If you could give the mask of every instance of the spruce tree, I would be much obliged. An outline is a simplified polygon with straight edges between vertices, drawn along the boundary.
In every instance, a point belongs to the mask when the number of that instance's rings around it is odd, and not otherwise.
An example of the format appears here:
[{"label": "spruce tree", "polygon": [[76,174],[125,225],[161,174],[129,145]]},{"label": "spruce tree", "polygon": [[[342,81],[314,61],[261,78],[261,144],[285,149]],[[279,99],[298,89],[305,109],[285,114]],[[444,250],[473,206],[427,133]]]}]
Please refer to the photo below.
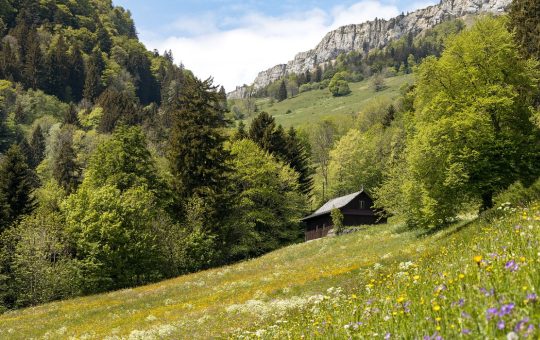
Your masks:
[{"label": "spruce tree", "polygon": [[287,99],[288,98],[286,85],[284,80],[282,80],[277,94],[276,100],[279,102],[280,102]]},{"label": "spruce tree", "polygon": [[313,184],[312,174],[312,170],[309,164],[309,155],[301,141],[297,136],[296,132],[292,127],[286,134],[281,125],[276,125],[275,119],[266,112],[261,112],[252,122],[249,130],[248,137],[264,150],[270,153],[282,161],[290,165],[300,175],[299,182],[302,193],[307,194],[311,192]]},{"label": "spruce tree", "polygon": [[71,96],[73,101],[78,102],[83,98],[83,92],[85,80],[84,60],[81,51],[79,47],[75,46],[72,52],[69,57],[69,74],[68,83],[71,90]]},{"label": "spruce tree", "polygon": [[233,140],[238,141],[236,140],[241,140],[249,138],[245,130],[245,123],[242,121],[241,120],[236,131],[234,135],[233,136]]},{"label": "spruce tree", "polygon": [[272,135],[275,131],[276,127],[275,119],[270,115],[266,112],[261,112],[251,123],[250,128],[248,134],[249,138],[259,145],[259,146],[267,151],[270,151],[272,144]]},{"label": "spruce tree", "polygon": [[510,28],[515,32],[515,39],[521,48],[522,53],[527,57],[533,57],[540,60],[540,2],[537,0],[514,0],[510,7],[509,15],[510,19],[509,24]]},{"label": "spruce tree", "polygon": [[103,114],[98,129],[100,132],[107,133],[111,133],[117,126],[122,124],[129,125],[134,125],[140,123],[141,119],[138,100],[135,97],[124,91],[119,91],[112,88],[109,88],[102,93],[97,102],[103,109]]},{"label": "spruce tree", "polygon": [[86,67],[83,94],[84,99],[93,102],[101,93],[103,89],[101,81],[101,77],[102,73],[105,68],[105,62],[104,62],[101,50],[99,48],[95,48],[92,53],[89,59]]},{"label": "spruce tree", "polygon": [[221,101],[222,105],[222,109],[225,111],[228,111],[228,107],[227,96],[225,88],[222,85],[219,90],[219,94]]},{"label": "spruce tree", "polygon": [[63,125],[67,125],[80,126],[80,122],[79,120],[76,106],[72,103],[71,103],[68,109],[68,110],[65,111],[63,119]]},{"label": "spruce tree", "polygon": [[41,49],[38,36],[34,29],[30,29],[26,38],[24,49],[24,53],[25,63],[23,68],[24,86],[34,89],[38,89],[45,81],[43,71],[44,58]]},{"label": "spruce tree", "polygon": [[97,16],[96,17],[97,26],[96,33],[98,45],[102,52],[109,53],[112,47],[112,42],[110,38],[109,34]]},{"label": "spruce tree", "polygon": [[289,164],[299,175],[299,183],[301,192],[307,195],[311,193],[313,186],[313,169],[310,167],[309,156],[303,143],[298,137],[295,129],[291,127],[288,132],[286,138],[286,157]]},{"label": "spruce tree", "polygon": [[227,126],[227,121],[221,106],[221,97],[212,84],[212,80],[201,81],[197,79],[189,79],[186,83],[182,94],[173,113],[172,122],[172,127],[169,140],[168,157],[174,179],[175,190],[180,201],[185,201],[195,195],[212,195],[221,191],[227,172],[225,161],[229,156],[223,146],[225,139],[221,130]]},{"label": "spruce tree", "polygon": [[77,163],[75,150],[73,148],[73,136],[72,132],[68,127],[64,127],[61,131],[56,142],[56,151],[53,160],[53,176],[61,187],[69,194],[75,191],[78,186],[80,177],[80,169]]},{"label": "spruce tree", "polygon": [[12,145],[0,162],[0,233],[22,215],[30,212],[34,207],[34,201],[32,194],[34,187],[34,177],[26,162],[25,157],[19,145]]},{"label": "spruce tree", "polygon": [[46,146],[45,138],[41,129],[40,125],[37,125],[32,134],[30,142],[30,152],[31,156],[29,160],[29,164],[31,168],[36,168],[41,162],[44,159]]}]

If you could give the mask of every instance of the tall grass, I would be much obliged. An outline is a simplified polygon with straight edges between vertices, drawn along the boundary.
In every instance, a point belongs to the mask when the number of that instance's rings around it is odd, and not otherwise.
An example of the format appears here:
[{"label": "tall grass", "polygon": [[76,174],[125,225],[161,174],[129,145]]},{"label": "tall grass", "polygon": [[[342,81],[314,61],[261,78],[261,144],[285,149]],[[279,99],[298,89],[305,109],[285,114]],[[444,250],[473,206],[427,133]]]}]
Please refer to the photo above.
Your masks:
[{"label": "tall grass", "polygon": [[249,331],[241,330],[234,337],[243,338],[295,339],[306,338],[344,339],[351,338],[409,339],[502,338],[514,339],[539,337],[540,313],[539,289],[540,288],[540,204],[536,203],[526,208],[513,209],[505,205],[506,214],[496,219],[482,219],[471,224],[453,228],[438,235],[432,246],[407,260],[386,266],[377,264],[364,271],[357,287],[349,291],[344,291],[338,287],[329,289],[311,303],[275,320],[272,324]]},{"label": "tall grass", "polygon": [[54,303],[29,309],[11,312],[0,316],[0,338],[16,339],[39,338],[60,339],[77,338],[100,339],[155,339],[253,338],[286,339],[317,338],[325,339],[360,338],[475,338],[528,337],[537,338],[540,319],[540,303],[537,296],[540,285],[540,205],[536,203],[525,208],[512,208],[507,205],[497,218],[461,222],[446,230],[434,233],[409,231],[400,224],[368,227],[358,233],[291,246],[257,259],[226,267],[189,275],[149,286]]}]

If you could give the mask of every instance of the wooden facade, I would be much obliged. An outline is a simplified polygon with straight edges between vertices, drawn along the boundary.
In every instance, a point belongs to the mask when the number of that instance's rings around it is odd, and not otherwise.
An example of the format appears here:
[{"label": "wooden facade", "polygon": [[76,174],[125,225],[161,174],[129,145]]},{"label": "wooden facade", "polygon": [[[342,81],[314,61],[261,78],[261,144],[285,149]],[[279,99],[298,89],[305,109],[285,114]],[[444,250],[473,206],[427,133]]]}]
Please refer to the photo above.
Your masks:
[{"label": "wooden facade", "polygon": [[331,216],[331,211],[335,208],[340,210],[344,217],[344,226],[372,225],[375,224],[386,223],[387,219],[379,215],[373,207],[373,201],[369,195],[362,190],[362,191],[349,195],[334,199],[326,203],[313,214],[303,219],[305,226],[305,240],[307,241],[324,237],[328,235],[329,231],[333,228],[333,224]]}]

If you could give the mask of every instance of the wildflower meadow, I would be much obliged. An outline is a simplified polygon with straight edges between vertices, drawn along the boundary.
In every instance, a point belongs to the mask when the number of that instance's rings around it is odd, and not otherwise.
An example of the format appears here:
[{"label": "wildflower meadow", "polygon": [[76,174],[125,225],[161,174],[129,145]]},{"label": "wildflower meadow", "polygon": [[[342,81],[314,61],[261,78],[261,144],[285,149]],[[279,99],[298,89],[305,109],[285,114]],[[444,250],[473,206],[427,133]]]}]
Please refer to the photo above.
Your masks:
[{"label": "wildflower meadow", "polygon": [[58,339],[78,338],[95,339],[235,338],[242,339],[347,339],[352,338],[403,339],[504,338],[513,339],[538,338],[540,322],[539,274],[540,252],[540,203],[518,209],[505,206],[494,216],[462,220],[442,231],[410,231],[399,223],[365,228],[357,233],[287,247],[260,258],[230,266],[189,275],[157,284],[100,295],[64,301],[7,313],[0,317],[0,338],[20,339],[25,338]]}]

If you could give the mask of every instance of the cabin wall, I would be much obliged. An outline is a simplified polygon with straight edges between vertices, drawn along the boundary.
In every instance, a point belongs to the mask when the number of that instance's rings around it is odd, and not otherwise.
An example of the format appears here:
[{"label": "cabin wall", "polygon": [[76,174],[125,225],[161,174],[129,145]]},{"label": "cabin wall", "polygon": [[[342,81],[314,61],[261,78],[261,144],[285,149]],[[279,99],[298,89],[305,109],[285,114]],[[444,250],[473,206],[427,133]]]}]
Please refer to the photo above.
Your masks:
[{"label": "cabin wall", "polygon": [[[376,211],[372,208],[374,204],[373,200],[364,192],[362,192],[346,206],[340,209],[344,216],[344,226],[348,227],[352,226],[381,224],[387,222],[387,218],[380,218]],[[333,225],[330,213],[315,217],[305,222],[306,223],[305,236],[306,241],[315,239],[327,236],[328,232],[333,228]]]}]

